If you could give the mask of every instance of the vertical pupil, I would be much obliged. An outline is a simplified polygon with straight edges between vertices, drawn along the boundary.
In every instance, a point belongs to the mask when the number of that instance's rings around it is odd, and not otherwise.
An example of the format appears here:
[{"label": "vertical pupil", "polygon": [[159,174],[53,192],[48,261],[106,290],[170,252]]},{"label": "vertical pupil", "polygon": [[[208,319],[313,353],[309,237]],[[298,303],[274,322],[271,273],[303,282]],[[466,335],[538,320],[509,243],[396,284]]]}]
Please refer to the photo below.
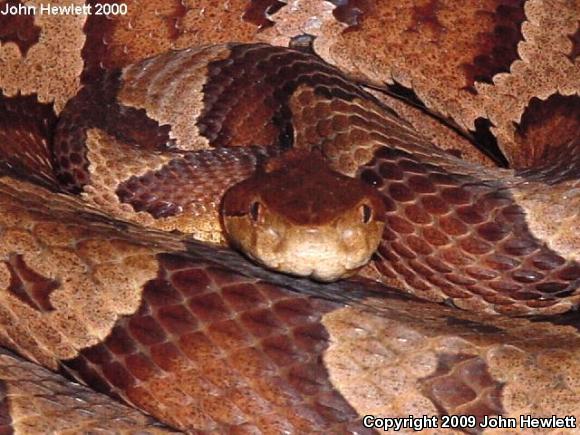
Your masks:
[{"label": "vertical pupil", "polygon": [[368,223],[370,222],[372,215],[372,211],[371,207],[365,204],[362,207],[362,211],[363,223],[367,224]]},{"label": "vertical pupil", "polygon": [[253,221],[257,221],[259,216],[260,207],[260,203],[257,201],[256,201],[252,203],[250,207],[250,216]]}]

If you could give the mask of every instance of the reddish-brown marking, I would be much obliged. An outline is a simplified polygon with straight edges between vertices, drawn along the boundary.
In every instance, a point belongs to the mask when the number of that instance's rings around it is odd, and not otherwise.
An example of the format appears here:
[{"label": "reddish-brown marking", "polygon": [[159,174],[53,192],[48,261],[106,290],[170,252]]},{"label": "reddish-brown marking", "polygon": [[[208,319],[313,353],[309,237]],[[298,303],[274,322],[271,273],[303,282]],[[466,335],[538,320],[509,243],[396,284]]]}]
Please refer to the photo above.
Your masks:
[{"label": "reddish-brown marking", "polygon": [[277,12],[282,8],[287,5],[285,1],[271,0],[250,0],[249,4],[246,9],[242,17],[245,20],[257,26],[259,30],[263,30],[274,25],[274,22],[270,20],[268,16],[274,15]]},{"label": "reddish-brown marking", "polygon": [[4,435],[10,435],[14,433],[14,429],[12,425],[11,406],[10,408],[7,386],[4,381],[0,381],[0,433]]},{"label": "reddish-brown marking", "polygon": [[422,161],[420,155],[414,156],[401,149],[385,147],[376,151],[374,159],[359,169],[361,179],[378,188],[386,206],[386,224],[381,245],[374,260],[388,277],[395,275],[417,291],[425,291],[426,284],[450,297],[469,298],[470,292],[493,304],[510,305],[516,301],[529,307],[553,304],[576,289],[578,284],[578,266],[574,261],[567,262],[534,238],[527,227],[525,213],[512,199],[508,189],[501,189],[501,184],[482,184],[470,176],[451,171],[444,173],[438,168]]},{"label": "reddish-brown marking", "polygon": [[246,148],[221,148],[188,153],[182,157],[175,158],[157,171],[150,171],[140,176],[134,176],[125,181],[121,182],[116,192],[121,202],[131,204],[135,211],[146,211],[156,218],[172,216],[181,213],[189,204],[212,204],[219,205],[225,192],[233,185],[251,176],[254,172],[260,159],[266,159],[271,150],[255,147]]},{"label": "reddish-brown marking", "polygon": [[[132,20],[138,21],[138,25],[145,26],[144,33],[149,32],[154,35],[153,42],[140,38],[138,43],[146,53],[142,53],[128,41],[115,40],[115,33],[118,26],[130,25],[127,21],[117,18],[113,19],[109,16],[92,14],[88,16],[84,29],[87,38],[82,51],[82,56],[85,62],[85,66],[81,78],[82,83],[90,83],[102,76],[105,70],[124,67],[129,63],[159,52],[158,30],[154,28],[149,28],[147,23],[142,22],[143,17],[151,19],[147,14],[153,14],[153,8],[143,12],[143,16],[131,17]],[[187,13],[188,9],[182,0],[159,1],[159,7],[155,9],[153,22],[159,20],[167,29],[163,36],[171,42],[182,35],[182,22]],[[94,10],[96,3],[107,4],[117,4],[118,0],[88,0],[88,4],[92,5]],[[129,10],[129,16],[135,11]]]},{"label": "reddish-brown marking", "polygon": [[[30,48],[39,41],[41,29],[34,24],[34,15],[17,14],[15,15],[0,15],[0,43],[5,43],[12,42],[17,45],[22,55],[26,56]],[[25,4],[19,0],[7,0],[0,2],[0,9],[3,11],[6,5],[18,7]]]},{"label": "reddish-brown marking", "polygon": [[[344,81],[340,72],[336,69],[322,62],[316,57],[304,52],[259,44],[252,45],[236,45],[231,48],[231,54],[227,59],[211,62],[208,66],[208,77],[203,89],[204,95],[204,108],[197,122],[200,133],[209,139],[212,146],[278,145],[286,148],[292,146],[294,134],[289,100],[296,88],[301,85],[311,86],[321,93],[326,92],[329,98],[337,96],[346,99],[364,95],[358,86]],[[246,101],[253,101],[250,106]]]},{"label": "reddish-brown marking", "polygon": [[523,38],[520,27],[526,18],[524,10],[525,0],[497,0],[495,11],[486,14],[490,15],[494,23],[493,31],[476,34],[479,48],[478,55],[474,57],[471,63],[463,65],[466,78],[464,89],[475,94],[474,82],[492,83],[493,76],[502,72],[509,72],[510,65],[518,58],[517,45]]},{"label": "reddish-brown marking", "polygon": [[[316,429],[339,434],[361,429],[358,415],[332,385],[321,357],[328,345],[328,334],[320,322],[322,314],[337,308],[335,304],[308,298],[262,282],[180,256],[159,255],[160,267],[159,276],[145,285],[142,304],[137,313],[120,319],[111,333],[104,342],[82,351],[79,357],[65,362],[66,366],[99,390],[128,399],[145,410],[181,429],[220,432],[237,428],[269,431],[271,416],[276,415],[277,422],[292,431],[307,433]],[[171,414],[161,415],[166,408],[171,408]],[[199,420],[201,409],[206,418]]]},{"label": "reddish-brown marking", "polygon": [[337,6],[333,11],[333,14],[336,19],[348,26],[347,30],[355,30],[361,27],[364,21],[366,15],[370,14],[373,10],[375,6],[375,0],[328,0]]},{"label": "reddish-brown marking", "polygon": [[52,104],[39,103],[36,95],[9,97],[2,96],[0,92],[0,167],[18,177],[32,180],[52,189],[56,189],[56,182],[53,171],[49,146],[57,120]]},{"label": "reddish-brown marking", "polygon": [[[81,79],[82,83],[91,83],[103,74],[105,69],[122,66],[115,63],[109,56],[111,55],[105,42],[111,40],[114,29],[116,25],[116,20],[109,19],[104,15],[99,15],[91,14],[88,17],[84,27],[84,32],[87,37],[83,48],[81,54],[84,61],[84,67]],[[94,7],[94,3],[115,3],[111,0],[91,0],[86,2]]]},{"label": "reddish-brown marking", "polygon": [[427,0],[424,4],[413,6],[413,20],[414,26],[410,29],[416,31],[419,27],[424,26],[430,29],[436,37],[445,29],[439,20],[437,14],[441,6],[439,0]]},{"label": "reddish-brown marking", "polygon": [[53,291],[57,289],[60,285],[57,281],[41,276],[28,267],[21,255],[12,254],[5,263],[11,275],[11,281],[7,291],[32,308],[39,311],[44,312],[52,311],[55,309],[50,302],[50,296]]},{"label": "reddish-brown marking", "polygon": [[91,128],[99,128],[123,142],[132,145],[151,150],[165,150],[174,146],[174,140],[169,137],[170,125],[162,125],[148,117],[144,109],[137,109],[119,104],[116,99],[120,84],[119,71],[111,71],[95,82],[82,88],[80,92],[66,104],[56,128],[52,150],[54,168],[62,189],[75,193],[81,192],[83,186],[90,181],[89,164],[87,159],[86,138],[86,131]]},{"label": "reddish-brown marking", "polygon": [[532,169],[541,176],[554,178],[556,176],[560,179],[577,178],[580,171],[580,155],[577,151],[580,146],[580,97],[576,95],[566,96],[554,94],[545,100],[541,100],[535,97],[531,99],[522,116],[520,124],[516,127],[516,139],[519,144],[518,152],[515,156],[514,166],[518,169]]},{"label": "reddish-brown marking", "polygon": [[[406,217],[413,222],[421,224],[426,224],[432,221],[431,215],[425,211],[423,207],[417,204],[411,204],[405,207],[405,213]],[[388,210],[391,211],[393,210]]]},{"label": "reddish-brown marking", "polygon": [[502,383],[492,378],[485,362],[482,358],[476,355],[460,354],[446,354],[439,354],[438,366],[433,374],[419,381],[420,387],[424,395],[429,398],[441,413],[449,415],[456,414],[476,416],[479,422],[485,416],[501,415],[504,411],[501,402],[501,396],[503,387]]},{"label": "reddish-brown marking", "polygon": [[171,40],[176,40],[182,33],[182,25],[183,19],[186,15],[188,11],[186,4],[183,0],[178,0],[173,3],[174,7],[172,11],[164,17],[168,30],[168,38]]}]

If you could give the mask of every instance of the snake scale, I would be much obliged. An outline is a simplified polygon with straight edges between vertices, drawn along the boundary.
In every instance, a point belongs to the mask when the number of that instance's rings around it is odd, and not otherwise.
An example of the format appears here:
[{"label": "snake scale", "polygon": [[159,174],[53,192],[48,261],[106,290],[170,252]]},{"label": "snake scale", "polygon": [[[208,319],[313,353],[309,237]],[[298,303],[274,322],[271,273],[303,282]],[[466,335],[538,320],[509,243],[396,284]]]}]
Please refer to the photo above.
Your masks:
[{"label": "snake scale", "polygon": [[[483,0],[458,4],[450,1],[306,0],[130,0],[125,14],[40,14],[41,1],[0,0],[0,344],[0,425],[2,433],[380,433],[362,424],[365,414],[388,418],[457,415],[520,417],[580,417],[579,221],[580,217],[580,6],[575,0]],[[224,246],[221,218],[245,234],[258,218],[282,222],[276,211],[290,209],[293,221],[307,219],[266,190],[258,195],[255,189],[276,185],[279,170],[314,192],[317,185],[299,177],[350,183],[316,218],[343,205],[363,226],[381,219],[379,247],[355,277],[326,284],[267,270]],[[439,425],[423,433],[577,433],[580,429],[443,428]],[[282,260],[266,258],[249,240],[238,244],[269,267]],[[233,184],[231,207],[218,217],[220,199]],[[98,1],[52,1],[52,6],[89,5],[96,10]],[[201,199],[201,208],[179,193],[186,190]],[[363,185],[364,195],[349,203],[351,192]],[[258,172],[259,181],[237,184]],[[317,278],[337,278],[335,270]]]}]

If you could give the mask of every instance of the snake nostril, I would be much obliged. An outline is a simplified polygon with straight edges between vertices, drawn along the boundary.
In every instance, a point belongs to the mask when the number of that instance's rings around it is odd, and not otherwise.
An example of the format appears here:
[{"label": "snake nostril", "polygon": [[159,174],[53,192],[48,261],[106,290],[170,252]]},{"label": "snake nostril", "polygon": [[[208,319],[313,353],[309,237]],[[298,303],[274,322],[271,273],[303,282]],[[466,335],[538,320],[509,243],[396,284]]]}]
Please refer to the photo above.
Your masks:
[{"label": "snake nostril", "polygon": [[362,220],[364,224],[368,224],[371,221],[373,213],[372,214],[372,209],[369,205],[365,204],[363,204],[360,209],[361,210]]},{"label": "snake nostril", "polygon": [[259,201],[254,201],[250,206],[249,210],[249,214],[252,221],[257,222],[260,216],[261,205]]}]

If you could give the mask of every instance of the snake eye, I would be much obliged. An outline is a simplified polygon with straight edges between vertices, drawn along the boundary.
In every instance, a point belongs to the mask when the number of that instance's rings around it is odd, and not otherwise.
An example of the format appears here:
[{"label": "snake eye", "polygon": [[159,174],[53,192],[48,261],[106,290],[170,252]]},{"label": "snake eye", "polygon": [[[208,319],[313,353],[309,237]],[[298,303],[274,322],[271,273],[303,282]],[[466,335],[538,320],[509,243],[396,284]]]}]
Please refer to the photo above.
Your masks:
[{"label": "snake eye", "polygon": [[250,206],[249,210],[249,214],[252,221],[257,222],[259,218],[260,214],[261,205],[259,201],[254,201]]},{"label": "snake eye", "polygon": [[361,210],[362,220],[364,224],[368,224],[371,221],[372,217],[372,209],[369,205],[365,204],[363,204],[360,209]]}]

